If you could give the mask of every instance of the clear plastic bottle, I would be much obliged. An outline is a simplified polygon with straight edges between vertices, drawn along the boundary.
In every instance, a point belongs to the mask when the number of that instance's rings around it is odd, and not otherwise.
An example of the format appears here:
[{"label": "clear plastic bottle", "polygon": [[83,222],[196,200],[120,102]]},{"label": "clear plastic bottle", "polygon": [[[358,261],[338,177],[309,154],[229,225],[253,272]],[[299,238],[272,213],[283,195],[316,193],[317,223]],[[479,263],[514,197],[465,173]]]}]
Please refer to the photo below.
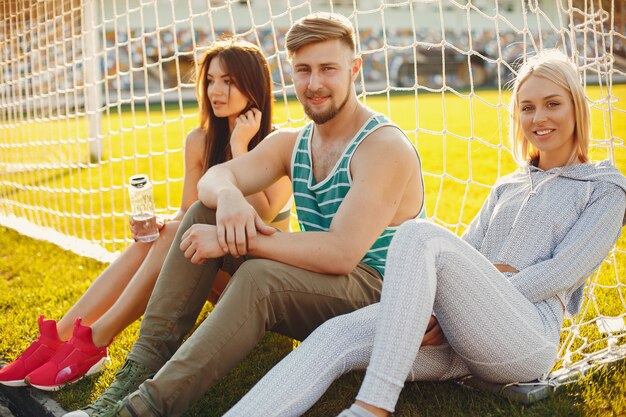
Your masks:
[{"label": "clear plastic bottle", "polygon": [[136,231],[135,237],[137,241],[144,242],[151,242],[155,240],[159,237],[159,231],[157,226],[155,213],[153,191],[152,185],[146,174],[138,174],[130,177],[129,182],[129,192],[131,207],[131,217],[134,222],[134,227]]}]

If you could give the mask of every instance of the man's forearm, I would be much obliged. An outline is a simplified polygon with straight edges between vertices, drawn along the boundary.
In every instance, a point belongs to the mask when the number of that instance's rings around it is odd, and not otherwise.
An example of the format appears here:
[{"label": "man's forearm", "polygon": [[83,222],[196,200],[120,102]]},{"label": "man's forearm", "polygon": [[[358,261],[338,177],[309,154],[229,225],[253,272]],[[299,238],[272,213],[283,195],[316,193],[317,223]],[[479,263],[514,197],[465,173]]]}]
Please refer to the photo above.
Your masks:
[{"label": "man's forearm", "polygon": [[229,191],[241,193],[237,187],[235,178],[231,171],[220,166],[214,166],[208,170],[200,180],[198,184],[198,198],[204,205],[210,208],[216,208],[219,195],[224,191]]},{"label": "man's forearm", "polygon": [[350,273],[360,261],[363,254],[359,254],[342,244],[341,240],[331,232],[301,232],[299,233],[276,233],[270,236],[258,234],[256,238],[256,249],[250,254],[256,257],[270,259],[315,272],[337,275],[342,275]]}]

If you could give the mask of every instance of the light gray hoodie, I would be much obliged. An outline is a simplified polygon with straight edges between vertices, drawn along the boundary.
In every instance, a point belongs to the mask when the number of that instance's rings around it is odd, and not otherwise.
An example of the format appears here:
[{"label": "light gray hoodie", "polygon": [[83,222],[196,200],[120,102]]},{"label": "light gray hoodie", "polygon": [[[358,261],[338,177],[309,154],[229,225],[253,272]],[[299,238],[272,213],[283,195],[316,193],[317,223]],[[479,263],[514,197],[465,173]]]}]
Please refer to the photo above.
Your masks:
[{"label": "light gray hoodie", "polygon": [[517,289],[530,301],[537,304],[545,317],[555,326],[562,326],[563,312],[573,315],[580,309],[585,280],[601,263],[620,236],[622,225],[626,223],[626,178],[608,160],[595,164],[580,164],[544,171],[529,164],[516,172],[501,178],[492,189],[487,200],[464,234],[463,239],[479,251],[492,263],[509,265],[521,272],[505,274]]}]

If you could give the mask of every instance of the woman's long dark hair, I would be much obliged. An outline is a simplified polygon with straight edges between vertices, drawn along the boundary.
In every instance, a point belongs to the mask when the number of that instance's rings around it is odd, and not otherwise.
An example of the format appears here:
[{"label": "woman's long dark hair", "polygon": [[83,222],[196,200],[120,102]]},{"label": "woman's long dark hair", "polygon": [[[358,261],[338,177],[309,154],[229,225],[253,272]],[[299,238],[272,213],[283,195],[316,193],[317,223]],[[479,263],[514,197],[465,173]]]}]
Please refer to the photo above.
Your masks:
[{"label": "woman's long dark hair", "polygon": [[207,77],[210,64],[214,58],[219,57],[224,70],[228,73],[232,82],[250,102],[250,107],[254,107],[261,111],[262,118],[259,130],[249,143],[248,150],[252,150],[260,141],[272,131],[272,105],[273,101],[271,76],[268,62],[257,46],[247,42],[231,40],[217,41],[204,53],[199,64],[199,72],[196,85],[196,93],[199,105],[200,121],[200,127],[205,133],[206,139],[205,143],[204,166],[205,171],[212,166],[230,160],[232,156],[229,144],[230,140],[230,132],[227,118],[219,118],[215,116],[207,92]]}]

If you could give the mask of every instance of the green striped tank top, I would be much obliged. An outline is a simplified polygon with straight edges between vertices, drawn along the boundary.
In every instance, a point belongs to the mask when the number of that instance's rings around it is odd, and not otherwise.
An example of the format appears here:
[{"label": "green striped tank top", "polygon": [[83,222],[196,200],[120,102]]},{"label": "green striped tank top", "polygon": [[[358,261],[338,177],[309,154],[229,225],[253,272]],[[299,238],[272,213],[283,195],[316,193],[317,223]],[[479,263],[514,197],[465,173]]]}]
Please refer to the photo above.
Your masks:
[{"label": "green striped tank top", "polygon": [[[351,186],[350,163],[352,157],[359,145],[370,133],[383,126],[397,126],[388,120],[384,115],[376,114],[371,117],[361,128],[347,146],[331,172],[323,181],[317,184],[313,174],[310,141],[314,126],[313,121],[304,126],[298,136],[292,157],[291,170],[295,203],[299,226],[302,231],[328,231],[331,223],[340,205]],[[399,226],[386,228],[369,249],[362,260],[364,264],[371,266],[384,276],[387,251],[392,238]],[[424,204],[417,217],[425,218]]]}]

